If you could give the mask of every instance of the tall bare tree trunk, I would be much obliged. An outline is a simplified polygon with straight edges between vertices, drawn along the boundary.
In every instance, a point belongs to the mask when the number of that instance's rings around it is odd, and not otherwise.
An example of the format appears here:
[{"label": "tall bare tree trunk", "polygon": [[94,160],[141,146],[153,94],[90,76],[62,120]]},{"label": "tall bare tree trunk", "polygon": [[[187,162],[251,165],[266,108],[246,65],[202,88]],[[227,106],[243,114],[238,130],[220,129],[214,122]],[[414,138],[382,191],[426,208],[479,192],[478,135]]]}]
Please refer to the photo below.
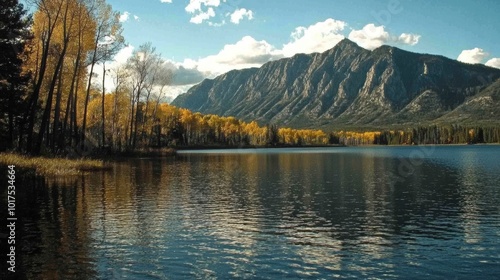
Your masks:
[{"label": "tall bare tree trunk", "polygon": [[105,84],[106,70],[105,61],[103,61],[103,68],[102,87],[102,102],[101,106],[102,112],[102,145],[105,146]]}]

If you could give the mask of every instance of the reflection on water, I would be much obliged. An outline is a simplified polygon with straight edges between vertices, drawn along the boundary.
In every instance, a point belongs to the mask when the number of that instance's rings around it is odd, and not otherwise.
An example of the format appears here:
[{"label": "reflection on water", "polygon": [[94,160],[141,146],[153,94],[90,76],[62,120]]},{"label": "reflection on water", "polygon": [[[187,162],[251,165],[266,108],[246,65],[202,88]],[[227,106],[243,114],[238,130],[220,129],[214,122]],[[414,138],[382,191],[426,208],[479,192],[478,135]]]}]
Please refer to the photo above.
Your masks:
[{"label": "reflection on water", "polygon": [[282,149],[276,150],[213,151],[181,154],[175,159],[139,159],[115,163],[114,172],[92,174],[59,182],[26,176],[18,201],[24,225],[22,231],[22,274],[28,278],[61,279],[84,278],[117,279],[240,278],[329,278],[333,277],[420,278],[497,278],[500,270],[500,146],[482,147],[438,147],[413,165],[411,171],[395,180],[394,176],[400,174],[401,162],[419,147],[375,148],[346,148],[303,150]]}]

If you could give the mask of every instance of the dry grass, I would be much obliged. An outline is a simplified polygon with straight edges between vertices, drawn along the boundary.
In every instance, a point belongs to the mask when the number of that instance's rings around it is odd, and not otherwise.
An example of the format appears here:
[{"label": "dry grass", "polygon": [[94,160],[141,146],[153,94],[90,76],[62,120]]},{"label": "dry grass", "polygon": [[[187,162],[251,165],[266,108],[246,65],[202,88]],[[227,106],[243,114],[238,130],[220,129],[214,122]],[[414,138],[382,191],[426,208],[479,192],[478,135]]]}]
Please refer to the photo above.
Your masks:
[{"label": "dry grass", "polygon": [[47,157],[30,157],[22,155],[10,153],[0,153],[0,165],[14,165],[19,168],[30,168],[35,169],[36,173],[43,175],[76,175],[91,171],[109,170],[113,167],[101,160],[83,159],[45,158]]}]

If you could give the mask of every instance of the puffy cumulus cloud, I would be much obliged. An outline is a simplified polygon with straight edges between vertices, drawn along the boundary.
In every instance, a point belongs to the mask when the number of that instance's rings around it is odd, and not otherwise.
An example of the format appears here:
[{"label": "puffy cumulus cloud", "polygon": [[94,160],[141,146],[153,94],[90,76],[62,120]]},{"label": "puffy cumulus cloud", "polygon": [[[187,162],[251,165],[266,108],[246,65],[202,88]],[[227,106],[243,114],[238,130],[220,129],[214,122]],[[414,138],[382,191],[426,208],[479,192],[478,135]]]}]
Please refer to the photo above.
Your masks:
[{"label": "puffy cumulus cloud", "polygon": [[487,66],[496,68],[500,69],[500,58],[493,58],[489,60],[484,64]]},{"label": "puffy cumulus cloud", "polygon": [[401,44],[413,46],[419,42],[421,35],[408,33],[403,33],[399,36],[390,34],[383,25],[377,26],[372,23],[366,25],[360,30],[352,30],[349,35],[348,38],[362,47],[366,49],[371,50],[375,49],[385,44]]},{"label": "puffy cumulus cloud", "polygon": [[[184,10],[191,15],[190,22],[195,24],[199,24],[206,22],[209,26],[218,27],[225,25],[227,21],[238,25],[243,19],[252,20],[254,19],[254,14],[252,10],[242,8],[238,8],[233,4],[228,4],[226,0],[190,0]],[[218,15],[218,20],[214,21],[212,18],[216,17]],[[222,3],[226,3],[226,5],[222,5]]]},{"label": "puffy cumulus cloud", "polygon": [[226,44],[219,53],[201,58],[197,60],[190,59],[186,59],[182,62],[175,62],[170,60],[166,62],[166,67],[170,69],[174,74],[173,85],[180,86],[199,83],[206,78],[212,78],[216,76],[235,69],[241,69],[253,67],[258,67],[267,62],[278,59],[283,57],[282,52],[264,40],[258,41],[250,36],[246,36],[234,44]]},{"label": "puffy cumulus cloud", "polygon": [[230,21],[235,24],[239,24],[241,20],[245,18],[245,16],[248,20],[252,20],[253,18],[253,12],[244,8],[243,8],[235,10],[231,15],[230,13]]},{"label": "puffy cumulus cloud", "polygon": [[399,36],[398,41],[400,43],[412,46],[416,45],[421,37],[420,35],[414,34],[403,33]]},{"label": "puffy cumulus cloud", "polygon": [[319,22],[308,27],[299,26],[291,34],[291,41],[283,46],[282,53],[287,57],[293,56],[294,54],[301,53],[323,52],[331,48],[341,41],[345,37],[341,33],[347,25],[348,23],[330,18],[322,22]]},{"label": "puffy cumulus cloud", "polygon": [[[202,10],[202,5],[206,7],[217,7],[220,5],[221,1],[219,0],[190,0],[190,2],[185,8],[186,11],[190,13],[194,13],[201,12]],[[226,1],[224,0],[223,0],[224,2]]]},{"label": "puffy cumulus cloud", "polygon": [[215,13],[212,7],[207,10],[207,12],[201,12],[194,16],[190,19],[190,22],[196,24],[200,24],[204,21],[210,19],[210,18],[215,16]]},{"label": "puffy cumulus cloud", "polygon": [[160,0],[161,3],[172,3],[172,0]]},{"label": "puffy cumulus cloud", "polygon": [[463,50],[457,59],[459,61],[472,64],[480,63],[486,58],[490,55],[482,49],[476,47],[476,48],[469,50]]},{"label": "puffy cumulus cloud", "polygon": [[[221,3],[221,0],[194,0],[190,0],[189,4],[185,8],[186,12],[193,14],[189,22],[196,24],[200,24],[207,20],[215,16],[215,12],[214,8],[219,7]],[[209,22],[210,26],[219,26],[223,24],[216,24]],[[224,2],[227,0],[222,0]]]},{"label": "puffy cumulus cloud", "polygon": [[204,72],[209,72],[215,74],[220,74],[235,69],[240,69],[254,67],[258,67],[267,62],[273,60],[283,57],[281,52],[264,40],[260,41],[255,40],[252,36],[246,36],[234,44],[225,45],[223,49],[218,54],[209,56],[202,58],[197,61],[197,69]]},{"label": "puffy cumulus cloud", "polygon": [[388,32],[386,31],[384,26],[376,26],[371,23],[366,25],[360,30],[352,30],[349,35],[348,38],[352,41],[356,43],[360,46],[366,49],[372,50],[379,47],[388,42],[391,38]]}]

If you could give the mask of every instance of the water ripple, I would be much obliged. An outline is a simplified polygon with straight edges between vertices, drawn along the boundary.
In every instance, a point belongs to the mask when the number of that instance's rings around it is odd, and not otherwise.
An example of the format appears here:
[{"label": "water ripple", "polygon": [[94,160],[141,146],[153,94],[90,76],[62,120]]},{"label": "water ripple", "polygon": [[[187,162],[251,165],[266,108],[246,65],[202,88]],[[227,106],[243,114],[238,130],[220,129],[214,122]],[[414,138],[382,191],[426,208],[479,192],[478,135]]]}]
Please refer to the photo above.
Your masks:
[{"label": "water ripple", "polygon": [[[80,275],[103,279],[225,279],[241,278],[262,279],[322,279],[339,278],[386,279],[397,278],[470,279],[474,278],[495,279],[500,273],[500,166],[491,160],[491,154],[500,159],[500,150],[494,147],[458,149],[438,148],[409,174],[394,182],[387,182],[390,173],[397,174],[401,158],[409,155],[414,147],[405,148],[343,149],[323,153],[317,148],[314,153],[292,152],[254,153],[232,154],[226,151],[221,154],[184,154],[173,160],[134,160],[117,164],[115,174],[100,174],[84,177],[73,186],[61,186],[50,182],[42,186],[31,196],[21,194],[26,200],[19,205],[27,210],[24,227],[25,262],[32,265],[26,269],[26,278],[58,276],[65,279],[76,279]],[[476,158],[487,155],[489,164],[484,164]]]}]

